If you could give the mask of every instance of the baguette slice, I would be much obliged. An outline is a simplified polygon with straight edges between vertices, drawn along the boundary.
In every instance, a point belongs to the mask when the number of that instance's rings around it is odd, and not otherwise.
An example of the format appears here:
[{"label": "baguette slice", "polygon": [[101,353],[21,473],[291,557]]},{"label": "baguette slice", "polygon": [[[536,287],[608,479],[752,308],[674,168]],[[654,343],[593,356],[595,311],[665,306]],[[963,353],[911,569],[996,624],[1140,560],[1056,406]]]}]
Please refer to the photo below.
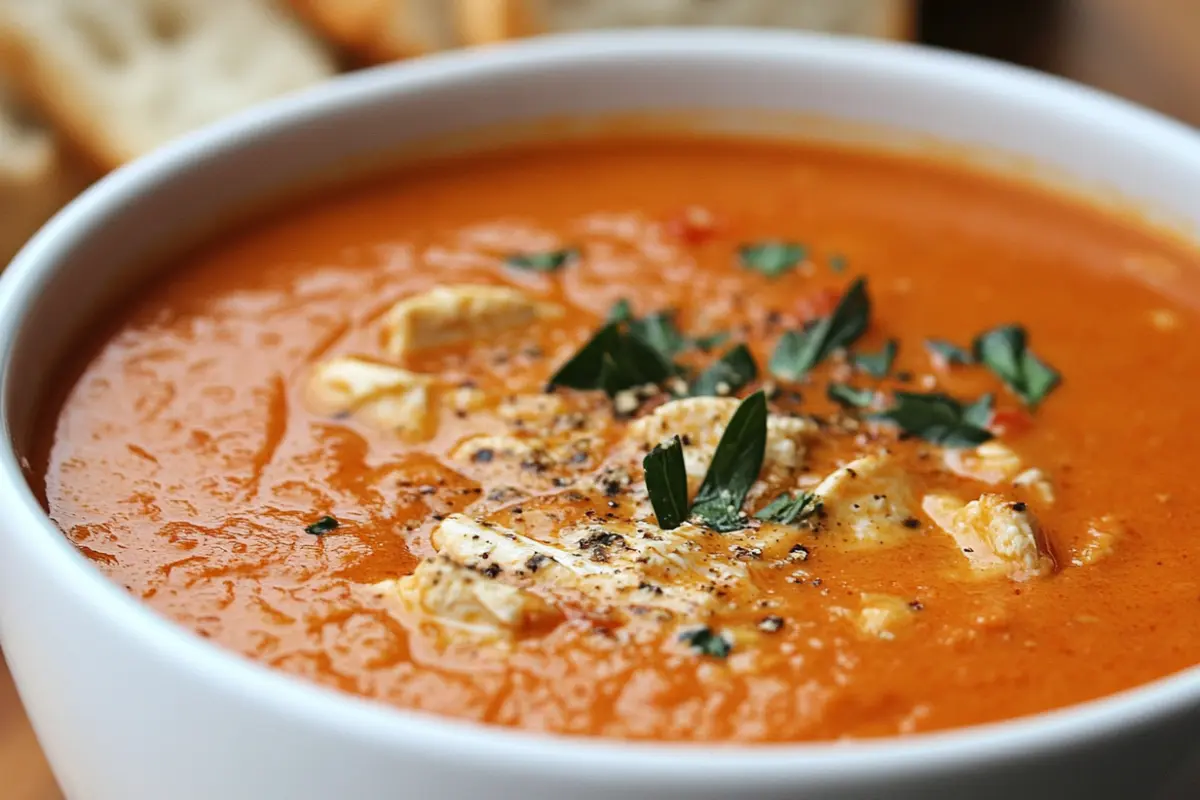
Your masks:
[{"label": "baguette slice", "polygon": [[270,0],[5,0],[0,3],[0,66],[13,76],[14,81],[79,148],[103,168],[114,168],[181,134],[264,99],[319,81],[335,72],[330,54]]},{"label": "baguette slice", "polygon": [[46,219],[87,185],[93,175],[66,154],[52,131],[35,118],[7,87],[0,85],[0,269],[8,262],[15,253]]},{"label": "baguette slice", "polygon": [[360,59],[370,63],[388,62],[457,46],[460,42],[453,12],[449,0],[290,0],[292,7],[327,38]]},{"label": "baguette slice", "polygon": [[467,44],[484,44],[532,34],[606,28],[660,26],[736,26],[794,28],[885,38],[906,38],[911,35],[913,12],[911,0],[454,0],[464,40]]}]

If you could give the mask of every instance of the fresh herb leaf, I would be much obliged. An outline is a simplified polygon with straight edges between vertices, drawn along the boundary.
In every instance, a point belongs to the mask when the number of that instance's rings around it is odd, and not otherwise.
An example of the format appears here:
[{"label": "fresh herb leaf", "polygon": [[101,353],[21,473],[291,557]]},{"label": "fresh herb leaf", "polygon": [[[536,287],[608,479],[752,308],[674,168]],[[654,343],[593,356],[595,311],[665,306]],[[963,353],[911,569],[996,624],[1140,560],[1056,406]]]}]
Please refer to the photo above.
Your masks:
[{"label": "fresh herb leaf", "polygon": [[340,524],[337,519],[328,515],[324,515],[316,521],[306,526],[305,532],[311,535],[321,536],[338,528]]},{"label": "fresh herb leaf", "polygon": [[759,475],[764,460],[767,436],[767,404],[765,394],[759,390],[743,400],[728,423],[717,447],[707,473],[697,495],[691,512],[709,526],[719,531],[736,530],[744,526],[741,508],[747,494]]},{"label": "fresh herb leaf", "polygon": [[875,394],[873,390],[853,387],[846,384],[832,383],[827,386],[827,396],[832,400],[846,407],[863,408],[870,406],[874,399]]},{"label": "fresh herb leaf", "polygon": [[680,331],[675,323],[675,315],[673,311],[661,311],[639,318],[634,315],[631,303],[626,299],[622,298],[612,305],[606,317],[606,323],[628,323],[628,330],[656,349],[668,360],[672,359],[680,353],[694,347],[706,352],[728,340],[730,336],[728,332],[718,332],[694,338],[687,337]]},{"label": "fresh herb leaf", "polygon": [[633,319],[633,315],[632,306],[629,300],[625,298],[621,298],[616,301],[610,309],[606,318],[606,323],[614,323],[627,322]]},{"label": "fresh herb leaf", "polygon": [[706,626],[685,632],[680,635],[679,640],[687,644],[699,654],[724,659],[729,655],[733,647],[732,642],[720,634],[716,633]]},{"label": "fresh herb leaf", "polygon": [[677,434],[670,441],[657,444],[643,459],[646,487],[659,527],[664,530],[672,530],[684,522],[688,516],[688,491],[686,470],[681,439]]},{"label": "fresh herb leaf", "polygon": [[852,363],[859,369],[876,378],[884,378],[890,373],[898,350],[898,342],[894,339],[889,339],[879,353],[857,353],[852,356]]},{"label": "fresh herb leaf", "polygon": [[556,272],[579,257],[579,250],[574,248],[568,248],[552,251],[525,253],[509,255],[505,260],[505,264],[510,267],[528,271],[544,273]]},{"label": "fresh herb leaf", "polygon": [[1002,325],[978,335],[973,342],[974,356],[1006,382],[1018,383],[1021,377],[1022,367],[1021,361],[1026,348],[1026,332],[1018,325]]},{"label": "fresh herb leaf", "polygon": [[646,384],[658,384],[674,373],[671,363],[654,348],[639,337],[623,330],[621,323],[609,323],[603,327],[570,359],[558,369],[550,379],[549,387],[559,386],[583,390],[603,390],[611,397],[624,390]]},{"label": "fresh herb leaf", "polygon": [[723,344],[731,338],[730,332],[725,331],[720,331],[693,338],[692,343],[696,348],[704,352],[708,352]]},{"label": "fresh herb leaf", "polygon": [[729,350],[718,360],[712,364],[694,380],[689,390],[690,396],[710,396],[732,394],[758,377],[758,369],[753,356],[745,344],[739,344]]},{"label": "fresh herb leaf", "polygon": [[935,339],[926,339],[925,344],[927,349],[948,364],[970,365],[974,363],[974,357],[970,351],[945,340]]},{"label": "fresh herb leaf", "polygon": [[965,422],[979,428],[986,428],[991,421],[993,413],[993,395],[989,393],[982,396],[963,410],[963,418]]},{"label": "fresh herb leaf", "polygon": [[993,435],[981,425],[984,412],[990,413],[991,398],[987,396],[965,408],[956,400],[944,394],[936,393],[925,394],[905,392],[895,392],[895,405],[887,410],[873,414],[871,418],[895,424],[906,434],[918,437],[939,445],[952,448],[976,446],[991,439]]},{"label": "fresh herb leaf", "polygon": [[674,371],[673,366],[654,349],[634,335],[621,335],[617,340],[618,346],[611,353],[606,353],[601,365],[598,388],[603,389],[611,398],[624,390],[647,384],[658,384],[670,377]]},{"label": "fresh herb leaf", "polygon": [[858,278],[850,286],[831,315],[823,318],[801,331],[789,331],[782,336],[770,360],[770,371],[785,380],[798,380],[803,377],[818,363],[838,348],[850,345],[866,331],[870,314],[870,302],[866,289],[866,279]]},{"label": "fresh herb leaf", "polygon": [[738,251],[740,262],[744,268],[759,272],[770,278],[776,278],[794,269],[807,255],[807,247],[796,243],[773,241],[764,241],[741,246]]},{"label": "fresh herb leaf", "polygon": [[786,380],[798,380],[804,377],[821,358],[822,339],[817,330],[818,324],[801,331],[787,331],[781,337],[771,355],[768,366],[771,373]]},{"label": "fresh herb leaf", "polygon": [[674,314],[670,312],[657,312],[646,316],[629,320],[629,331],[656,350],[667,360],[671,360],[679,353],[688,348],[689,342],[678,329],[674,322]]},{"label": "fresh herb leaf", "polygon": [[835,273],[839,274],[844,271],[848,263],[846,257],[840,254],[834,254],[829,257],[828,262],[829,268]]},{"label": "fresh herb leaf", "polygon": [[803,520],[817,511],[821,504],[815,495],[808,492],[800,491],[794,497],[786,493],[782,494],[777,497],[766,506],[754,514],[755,518],[787,525]]},{"label": "fresh herb leaf", "polygon": [[1018,325],[1002,325],[979,335],[974,339],[973,348],[975,357],[993,372],[1031,408],[1035,408],[1062,380],[1059,373],[1036,357],[1028,347],[1026,330]]},{"label": "fresh herb leaf", "polygon": [[858,277],[850,286],[839,301],[832,314],[823,321],[828,323],[824,334],[825,342],[822,357],[827,356],[833,349],[848,346],[862,336],[868,325],[871,306],[866,290],[866,280]]}]

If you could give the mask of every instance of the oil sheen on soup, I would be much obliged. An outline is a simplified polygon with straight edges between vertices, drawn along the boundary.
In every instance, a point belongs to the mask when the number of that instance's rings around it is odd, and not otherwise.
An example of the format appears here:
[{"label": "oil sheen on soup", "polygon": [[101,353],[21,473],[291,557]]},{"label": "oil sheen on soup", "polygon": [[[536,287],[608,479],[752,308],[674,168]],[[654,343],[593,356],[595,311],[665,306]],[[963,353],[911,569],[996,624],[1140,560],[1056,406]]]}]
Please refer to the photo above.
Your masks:
[{"label": "oil sheen on soup", "polygon": [[998,720],[1102,696],[1189,666],[1200,660],[1200,579],[1192,544],[1199,505],[1200,395],[1185,390],[1199,371],[1197,255],[1126,220],[932,161],[754,141],[623,138],[521,148],[425,165],[299,205],[219,239],[117,309],[63,378],[62,401],[46,424],[45,501],[54,521],[97,567],[153,608],[215,643],[291,674],[402,707],[537,731],[640,739],[763,742],[891,735]]}]

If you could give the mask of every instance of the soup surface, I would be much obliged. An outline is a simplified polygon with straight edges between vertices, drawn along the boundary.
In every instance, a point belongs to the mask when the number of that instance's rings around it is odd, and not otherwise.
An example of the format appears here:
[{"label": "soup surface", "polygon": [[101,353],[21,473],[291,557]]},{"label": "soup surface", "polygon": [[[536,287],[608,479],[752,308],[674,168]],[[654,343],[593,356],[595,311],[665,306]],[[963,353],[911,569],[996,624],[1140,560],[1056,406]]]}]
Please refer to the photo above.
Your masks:
[{"label": "soup surface", "polygon": [[614,139],[533,147],[433,164],[323,197],[221,239],[127,303],[63,381],[64,402],[46,424],[45,501],[55,522],[96,566],[160,612],[223,646],[287,672],[403,707],[528,729],[640,739],[770,741],[889,735],[996,720],[1098,697],[1186,667],[1200,660],[1200,578],[1193,547],[1199,507],[1198,256],[1124,220],[934,162],[744,141]]}]

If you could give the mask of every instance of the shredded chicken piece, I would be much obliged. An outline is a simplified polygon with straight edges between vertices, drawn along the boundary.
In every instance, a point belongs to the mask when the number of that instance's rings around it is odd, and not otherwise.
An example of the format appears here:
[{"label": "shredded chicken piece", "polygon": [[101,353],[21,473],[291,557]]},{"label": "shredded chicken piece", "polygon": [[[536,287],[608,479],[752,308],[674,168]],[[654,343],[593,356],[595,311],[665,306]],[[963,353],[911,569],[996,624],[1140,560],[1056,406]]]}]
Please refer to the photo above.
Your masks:
[{"label": "shredded chicken piece", "polygon": [[1048,575],[1054,570],[1055,565],[1033,517],[1025,503],[1010,501],[996,494],[985,493],[978,499],[965,504],[957,498],[943,494],[927,495],[921,504],[924,510],[940,528],[951,535],[969,563],[973,573],[982,577],[1002,575],[1017,581]]}]

